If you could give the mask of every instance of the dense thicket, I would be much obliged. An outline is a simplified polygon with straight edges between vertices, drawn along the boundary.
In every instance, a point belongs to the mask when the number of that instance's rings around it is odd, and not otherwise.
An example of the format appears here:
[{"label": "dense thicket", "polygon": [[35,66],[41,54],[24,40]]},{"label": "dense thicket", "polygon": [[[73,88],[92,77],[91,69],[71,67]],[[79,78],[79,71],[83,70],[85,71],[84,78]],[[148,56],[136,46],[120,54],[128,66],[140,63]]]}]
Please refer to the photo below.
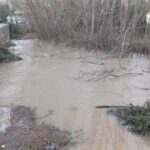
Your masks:
[{"label": "dense thicket", "polygon": [[[82,44],[88,48],[93,48],[105,50],[118,53],[121,55],[125,54],[130,51],[143,51],[148,52],[149,49],[147,40],[149,37],[149,31],[148,26],[146,22],[146,14],[149,10],[148,2],[144,0],[23,0],[20,6],[25,12],[30,24],[31,24],[40,39],[49,40],[62,41],[74,43],[78,44]],[[19,1],[16,3],[19,4]]]}]

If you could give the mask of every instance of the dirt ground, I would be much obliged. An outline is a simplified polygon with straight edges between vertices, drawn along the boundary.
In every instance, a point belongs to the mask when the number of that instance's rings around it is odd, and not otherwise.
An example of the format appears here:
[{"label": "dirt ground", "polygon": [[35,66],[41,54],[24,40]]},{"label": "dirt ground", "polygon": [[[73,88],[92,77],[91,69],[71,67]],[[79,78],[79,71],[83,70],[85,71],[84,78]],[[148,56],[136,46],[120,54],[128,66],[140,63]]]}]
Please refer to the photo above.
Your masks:
[{"label": "dirt ground", "polygon": [[48,150],[48,144],[53,142],[56,146],[57,150],[66,150],[68,149],[71,138],[71,136],[69,132],[65,131],[61,131],[61,130],[56,128],[51,125],[47,125],[43,123],[39,125],[37,125],[36,121],[36,117],[35,110],[33,110],[24,106],[11,106],[11,110],[10,125],[6,130],[5,132],[1,133],[0,134],[0,145],[3,146],[4,144],[5,148],[3,149],[12,150]]}]

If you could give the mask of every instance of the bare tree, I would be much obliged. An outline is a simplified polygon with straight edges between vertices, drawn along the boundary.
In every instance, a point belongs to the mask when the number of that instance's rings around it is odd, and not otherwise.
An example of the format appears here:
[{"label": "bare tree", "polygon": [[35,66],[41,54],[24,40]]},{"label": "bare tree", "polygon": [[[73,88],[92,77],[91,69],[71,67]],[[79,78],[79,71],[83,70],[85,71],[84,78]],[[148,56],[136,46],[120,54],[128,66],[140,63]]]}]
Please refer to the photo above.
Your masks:
[{"label": "bare tree", "polygon": [[123,55],[131,49],[132,51],[133,41],[141,36],[138,35],[139,32],[141,17],[144,17],[145,7],[147,3],[145,0],[92,0],[39,0],[24,0],[16,2],[19,4],[21,9],[23,9],[29,22],[33,27],[35,31],[40,39],[48,40],[63,41],[63,42],[70,41],[75,42],[79,44],[83,44],[86,46],[109,51],[117,52],[121,55]]}]

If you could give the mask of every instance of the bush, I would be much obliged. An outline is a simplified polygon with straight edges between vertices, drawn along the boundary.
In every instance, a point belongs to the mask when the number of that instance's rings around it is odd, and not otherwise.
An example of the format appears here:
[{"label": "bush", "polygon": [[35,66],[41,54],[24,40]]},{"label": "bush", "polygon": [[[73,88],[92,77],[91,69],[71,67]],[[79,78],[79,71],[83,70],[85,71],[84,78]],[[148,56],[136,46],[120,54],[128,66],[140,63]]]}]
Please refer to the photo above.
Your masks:
[{"label": "bush", "polygon": [[149,42],[150,36],[149,35],[147,36],[135,38],[132,40],[132,43],[131,48],[133,52],[145,54],[150,54],[150,43]]},{"label": "bush", "polygon": [[127,125],[130,130],[136,133],[143,134],[149,134],[150,132],[150,101],[148,101],[142,106],[138,106],[140,105],[135,106],[131,105],[124,107],[117,108],[116,110],[111,110],[116,117],[117,115],[117,118],[124,124],[122,125]]},{"label": "bush", "polygon": [[9,24],[10,38],[14,39],[18,39],[23,37],[25,35],[26,31],[26,26],[24,24],[20,24],[10,23]]},{"label": "bush", "polygon": [[23,59],[19,57],[14,55],[13,53],[9,51],[9,50],[6,46],[0,45],[0,62],[7,62],[19,60],[21,60]]}]

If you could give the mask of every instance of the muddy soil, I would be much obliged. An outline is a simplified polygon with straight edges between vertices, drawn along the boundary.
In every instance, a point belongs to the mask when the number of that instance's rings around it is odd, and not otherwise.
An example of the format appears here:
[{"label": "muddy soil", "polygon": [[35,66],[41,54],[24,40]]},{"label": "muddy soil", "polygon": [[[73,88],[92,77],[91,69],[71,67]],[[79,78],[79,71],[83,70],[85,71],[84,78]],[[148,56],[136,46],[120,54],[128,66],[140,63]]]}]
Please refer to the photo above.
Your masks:
[{"label": "muddy soil", "polygon": [[51,143],[55,144],[57,150],[67,150],[70,142],[71,142],[71,136],[69,132],[60,130],[51,125],[47,125],[43,123],[39,125],[37,125],[35,111],[27,107],[23,106],[12,106],[10,107],[11,111],[10,122],[8,127],[5,132],[0,133],[0,145],[6,147],[3,149],[12,150],[49,150],[48,147]]}]

